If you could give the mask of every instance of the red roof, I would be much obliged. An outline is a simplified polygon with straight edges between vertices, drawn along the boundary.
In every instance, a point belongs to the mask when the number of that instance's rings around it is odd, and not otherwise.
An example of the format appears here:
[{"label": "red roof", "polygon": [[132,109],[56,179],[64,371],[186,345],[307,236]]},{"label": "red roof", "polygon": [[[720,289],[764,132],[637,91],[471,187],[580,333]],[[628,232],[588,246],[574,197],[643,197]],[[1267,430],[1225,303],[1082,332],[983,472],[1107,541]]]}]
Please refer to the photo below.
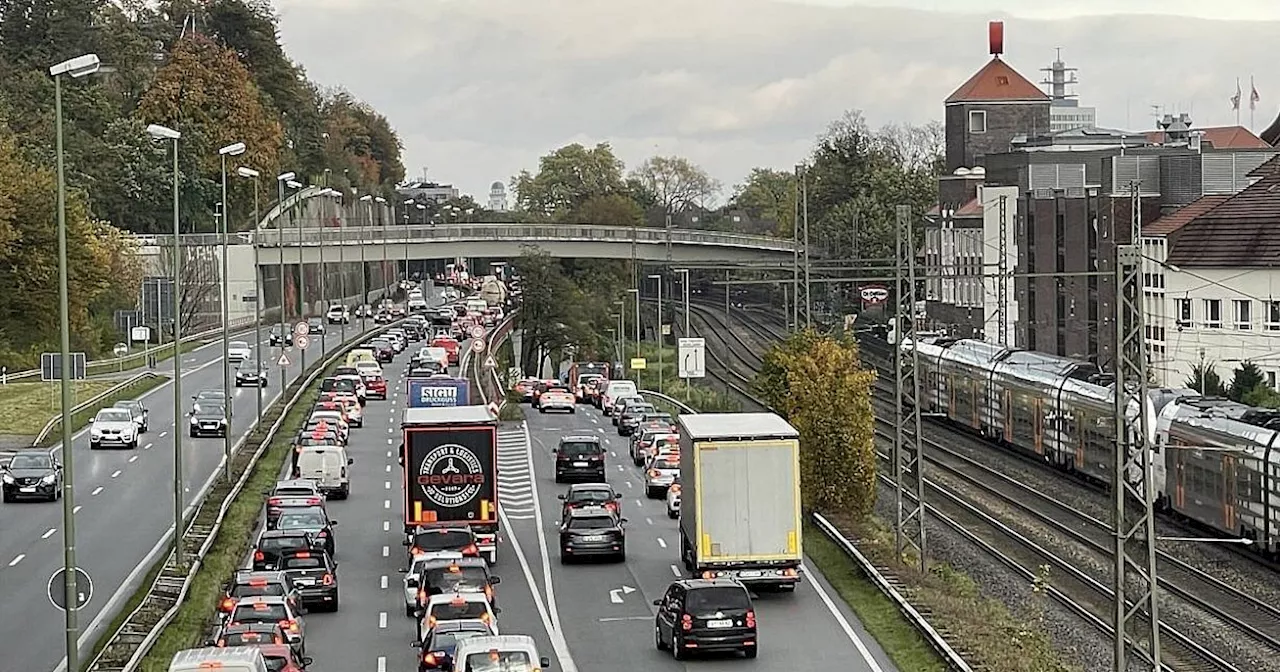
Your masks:
[{"label": "red roof", "polygon": [[1005,101],[1050,101],[1049,96],[1015,70],[1004,61],[996,56],[945,100],[946,104],[968,102]]},{"label": "red roof", "polygon": [[1231,198],[1231,194],[1225,195],[1206,195],[1190,203],[1143,226],[1142,234],[1146,236],[1166,236],[1177,231],[1194,220]]},{"label": "red roof", "polygon": [[[1237,125],[1233,126],[1211,127],[1196,129],[1204,133],[1202,141],[1210,143],[1215,149],[1234,149],[1267,148],[1271,146],[1261,138],[1245,127]],[[1148,141],[1157,144],[1165,142],[1165,132],[1160,130],[1146,131],[1145,135]]]},{"label": "red roof", "polygon": [[1167,263],[1187,267],[1230,268],[1273,268],[1280,265],[1280,238],[1274,234],[1280,229],[1280,158],[1272,158],[1258,172],[1259,180],[1185,225],[1168,254]]}]

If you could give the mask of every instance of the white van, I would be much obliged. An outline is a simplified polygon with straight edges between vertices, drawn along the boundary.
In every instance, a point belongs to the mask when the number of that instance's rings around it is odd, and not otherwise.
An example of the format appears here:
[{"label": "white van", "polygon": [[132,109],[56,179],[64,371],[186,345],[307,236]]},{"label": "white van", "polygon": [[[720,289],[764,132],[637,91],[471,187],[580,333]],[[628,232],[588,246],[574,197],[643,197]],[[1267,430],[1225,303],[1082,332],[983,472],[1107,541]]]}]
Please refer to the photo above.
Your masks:
[{"label": "white van", "polygon": [[348,499],[350,491],[350,481],[348,473],[348,466],[353,464],[353,459],[349,458],[343,446],[302,446],[297,461],[297,478],[312,480],[316,483],[318,490],[327,496],[337,499]]},{"label": "white van", "polygon": [[607,384],[601,397],[601,408],[604,414],[608,416],[612,414],[612,408],[616,400],[621,397],[638,395],[638,391],[635,382],[628,380],[611,380]]},{"label": "white van", "polygon": [[455,648],[452,672],[503,672],[514,671],[529,672],[550,667],[550,659],[539,656],[535,641],[532,637],[525,635],[497,635],[471,637],[461,641]]},{"label": "white van", "polygon": [[229,647],[225,648],[210,648],[190,649],[176,652],[168,668],[169,672],[209,672],[215,669],[219,672],[269,672],[264,658],[258,647]]}]

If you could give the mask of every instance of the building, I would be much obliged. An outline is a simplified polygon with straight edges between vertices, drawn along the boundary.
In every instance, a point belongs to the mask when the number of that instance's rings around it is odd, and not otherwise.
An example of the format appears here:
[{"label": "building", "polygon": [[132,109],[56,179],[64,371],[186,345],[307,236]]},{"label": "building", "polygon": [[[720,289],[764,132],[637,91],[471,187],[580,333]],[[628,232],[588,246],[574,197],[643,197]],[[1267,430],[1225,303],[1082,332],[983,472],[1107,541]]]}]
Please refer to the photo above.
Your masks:
[{"label": "building", "polygon": [[507,197],[504,184],[500,181],[496,181],[491,184],[488,200],[487,209],[494,212],[506,212],[508,208]]},{"label": "building", "polygon": [[426,181],[412,181],[397,187],[397,193],[406,198],[411,198],[420,202],[427,202],[444,203],[460,197],[460,191],[452,185],[442,184]]},{"label": "building", "polygon": [[1075,93],[1068,92],[1068,87],[1079,83],[1076,75],[1077,69],[1067,67],[1061,58],[1060,48],[1054,62],[1050,66],[1040,69],[1047,74],[1040,84],[1048,86],[1048,93],[1051,99],[1050,114],[1050,132],[1058,132],[1081,128],[1094,128],[1096,124],[1096,108],[1080,106]]}]

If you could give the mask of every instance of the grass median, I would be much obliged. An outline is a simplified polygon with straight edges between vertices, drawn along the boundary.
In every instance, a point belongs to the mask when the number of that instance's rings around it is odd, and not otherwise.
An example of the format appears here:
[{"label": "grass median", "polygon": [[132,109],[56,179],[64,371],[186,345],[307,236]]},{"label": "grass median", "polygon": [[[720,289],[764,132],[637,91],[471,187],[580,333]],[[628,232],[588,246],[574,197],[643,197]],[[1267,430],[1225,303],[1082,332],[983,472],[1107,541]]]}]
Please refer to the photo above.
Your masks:
[{"label": "grass median", "polygon": [[[6,434],[34,436],[52,419],[61,412],[60,382],[16,382],[0,386],[0,426]],[[120,382],[107,380],[73,380],[73,404],[104,392]]]},{"label": "grass median", "polygon": [[[135,399],[168,381],[168,377],[158,375],[141,379],[125,386],[96,403],[72,414],[72,432],[76,431],[88,424],[101,409],[109,407],[118,401]],[[59,421],[39,444],[44,447],[55,445],[61,441],[61,425]],[[108,381],[106,386],[91,394],[87,394],[82,398],[90,398],[94,395],[104,392],[123,381]],[[54,415],[50,414],[31,434],[36,435]]]},{"label": "grass median", "polygon": [[[140,351],[136,354],[127,355],[123,359],[107,362],[108,361],[97,362],[91,361],[86,364],[86,374],[90,376],[103,375],[145,367],[147,363],[147,355]],[[174,352],[173,344],[158,347],[154,352],[157,364],[171,358]],[[185,341],[179,345],[179,353],[186,353],[200,347],[209,341],[201,339],[199,340]]]}]

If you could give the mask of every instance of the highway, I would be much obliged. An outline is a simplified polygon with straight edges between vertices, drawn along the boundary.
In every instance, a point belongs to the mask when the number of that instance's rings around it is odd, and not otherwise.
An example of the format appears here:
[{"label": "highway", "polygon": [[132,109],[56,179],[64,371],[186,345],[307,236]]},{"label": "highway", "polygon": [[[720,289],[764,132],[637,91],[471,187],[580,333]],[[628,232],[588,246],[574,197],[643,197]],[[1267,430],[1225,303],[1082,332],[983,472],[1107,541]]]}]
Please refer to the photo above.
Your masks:
[{"label": "highway", "polygon": [[[662,500],[645,500],[639,473],[625,457],[626,441],[596,409],[581,405],[574,415],[528,413],[528,423],[503,423],[499,435],[499,483],[503,525],[498,561],[492,572],[503,580],[497,587],[500,631],[533,636],[556,670],[729,670],[744,666],[760,669],[837,669],[858,672],[891,672],[895,669],[825,580],[807,566],[806,580],[794,595],[760,595],[757,605],[762,630],[760,656],[755,662],[729,657],[679,663],[653,646],[652,604],[679,573],[677,522],[667,518]],[[389,402],[370,401],[365,428],[353,431],[352,454],[355,461],[352,499],[328,504],[333,517],[341,522],[337,531],[341,608],[338,612],[307,615],[308,652],[315,660],[309,672],[415,670],[414,621],[403,616],[402,577],[397,570],[406,564],[401,532],[400,471],[396,454],[403,403],[402,356],[386,369],[393,394]],[[623,511],[628,520],[628,558],[624,564],[559,565],[557,527],[560,504],[556,497],[566,486],[554,484],[552,450],[562,435],[586,432],[599,433],[610,452],[609,481],[626,496]]]},{"label": "highway", "polygon": [[[175,414],[172,383],[167,382],[140,397],[149,410],[149,429],[136,450],[89,450],[87,429],[76,433],[68,459],[74,459],[77,563],[94,582],[91,600],[79,613],[81,651],[110,623],[98,615],[134,571],[145,573],[142,561],[172,526],[173,432],[186,430],[191,396],[203,389],[222,389],[221,340],[183,354],[183,395],[186,406]],[[49,600],[47,587],[52,574],[63,566],[62,503],[20,503],[0,504],[0,599],[6,607],[0,611],[0,650],[5,652],[4,670],[50,670],[64,663],[64,615]],[[223,454],[222,438],[192,438],[183,434],[184,481],[188,499],[200,491],[213,474]],[[243,436],[256,416],[255,387],[233,388],[232,442]],[[263,393],[264,407],[282,392],[279,348],[269,348],[265,337],[258,349],[273,375]],[[294,348],[285,374],[291,382],[302,369]],[[330,352],[339,344],[338,325],[331,325],[324,341]],[[306,359],[313,363],[321,350],[321,338],[313,337]],[[157,373],[172,373],[172,362],[162,362]],[[358,321],[347,327],[348,335],[359,330]],[[253,341],[251,331],[240,339]]]}]

